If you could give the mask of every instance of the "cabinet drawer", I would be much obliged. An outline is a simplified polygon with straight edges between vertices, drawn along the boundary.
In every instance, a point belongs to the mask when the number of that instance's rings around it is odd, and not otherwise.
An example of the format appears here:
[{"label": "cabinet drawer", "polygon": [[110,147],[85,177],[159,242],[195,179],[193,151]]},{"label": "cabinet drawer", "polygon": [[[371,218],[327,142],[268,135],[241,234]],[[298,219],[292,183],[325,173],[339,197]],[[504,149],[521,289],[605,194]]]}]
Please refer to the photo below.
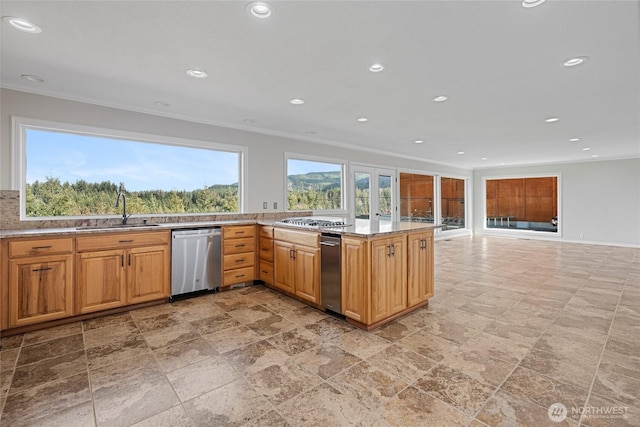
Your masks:
[{"label": "cabinet drawer", "polygon": [[265,261],[261,261],[259,267],[260,268],[259,275],[259,279],[269,284],[273,284],[273,263]]},{"label": "cabinet drawer", "polygon": [[224,257],[223,268],[224,270],[237,269],[237,268],[253,266],[254,264],[254,257],[253,253],[243,253],[239,254],[225,255]]},{"label": "cabinet drawer", "polygon": [[259,226],[259,235],[262,239],[263,238],[273,239],[273,227],[269,226]]},{"label": "cabinet drawer", "polygon": [[318,247],[319,234],[315,232],[302,231],[285,229],[281,228],[275,228],[274,233],[274,239],[287,242],[311,247],[315,248]]},{"label": "cabinet drawer", "polygon": [[170,232],[165,231],[161,232],[131,233],[108,233],[76,238],[76,248],[77,252],[108,249],[117,249],[140,246],[168,245],[170,240]]},{"label": "cabinet drawer", "polygon": [[32,256],[67,253],[71,253],[73,248],[72,238],[66,238],[64,239],[50,239],[28,240],[15,240],[9,242],[9,257]]},{"label": "cabinet drawer", "polygon": [[234,239],[223,239],[223,243],[224,255],[236,254],[240,253],[251,252],[255,252],[255,238],[251,237],[250,238]]},{"label": "cabinet drawer", "polygon": [[260,238],[259,250],[260,248],[259,257],[260,259],[269,261],[273,261],[273,240],[264,238]]},{"label": "cabinet drawer", "polygon": [[223,238],[227,239],[255,237],[255,225],[248,225],[246,226],[239,226],[223,227]]},{"label": "cabinet drawer", "polygon": [[254,267],[247,267],[245,268],[237,269],[224,272],[223,278],[223,282],[225,286],[243,282],[250,281],[254,279]]}]

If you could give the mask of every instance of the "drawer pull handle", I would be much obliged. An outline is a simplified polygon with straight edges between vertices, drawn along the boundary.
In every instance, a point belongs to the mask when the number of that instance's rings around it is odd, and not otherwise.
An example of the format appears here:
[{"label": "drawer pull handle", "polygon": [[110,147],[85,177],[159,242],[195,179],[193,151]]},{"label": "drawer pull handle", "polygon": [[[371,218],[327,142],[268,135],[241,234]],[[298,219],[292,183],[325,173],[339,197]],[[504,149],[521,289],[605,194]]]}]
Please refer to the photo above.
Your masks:
[{"label": "drawer pull handle", "polygon": [[135,241],[132,239],[128,240],[119,240],[119,243],[131,243]]},{"label": "drawer pull handle", "polygon": [[237,275],[234,277],[239,278],[243,277],[246,275],[244,274],[239,274],[241,275]]},{"label": "drawer pull handle", "polygon": [[264,270],[262,270],[262,273],[267,274],[268,274],[268,271]]},{"label": "drawer pull handle", "polygon": [[39,272],[51,270],[54,268],[51,267],[45,267],[41,268],[31,270],[34,272]]},{"label": "drawer pull handle", "polygon": [[246,232],[244,231],[236,231],[235,234],[243,234]]},{"label": "drawer pull handle", "polygon": [[244,257],[243,259],[239,259],[234,262],[238,263],[241,263],[245,261]]},{"label": "drawer pull handle", "polygon": [[46,245],[48,246],[37,246],[31,248],[34,250],[41,250],[50,249],[53,247],[50,245]]},{"label": "drawer pull handle", "polygon": [[243,247],[246,245],[244,244],[236,244],[235,247],[238,248]]}]

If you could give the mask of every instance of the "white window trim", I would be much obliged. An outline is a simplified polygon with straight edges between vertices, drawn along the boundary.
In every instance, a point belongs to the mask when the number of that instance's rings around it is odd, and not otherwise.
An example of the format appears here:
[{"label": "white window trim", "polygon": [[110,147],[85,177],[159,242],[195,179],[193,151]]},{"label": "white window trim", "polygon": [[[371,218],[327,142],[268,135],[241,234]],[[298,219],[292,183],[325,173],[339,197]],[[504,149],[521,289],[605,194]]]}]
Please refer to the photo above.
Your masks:
[{"label": "white window trim", "polygon": [[144,215],[149,217],[160,216],[194,216],[215,214],[219,215],[244,213],[248,205],[247,178],[248,147],[197,140],[187,139],[128,131],[44,120],[15,116],[11,116],[12,129],[11,146],[12,171],[11,176],[11,189],[20,191],[20,221],[41,220],[51,220],[93,218],[113,218],[113,215],[46,217],[26,217],[26,197],[23,197],[26,186],[26,129],[33,129],[69,133],[75,133],[91,136],[176,146],[231,152],[239,154],[239,212],[192,213],[182,214],[152,214]]},{"label": "white window trim", "polygon": [[465,187],[464,191],[465,209],[465,227],[460,229],[452,229],[448,230],[444,229],[439,229],[438,233],[441,233],[447,237],[470,235],[472,229],[471,225],[473,220],[472,214],[473,210],[472,189],[472,177],[453,174],[444,174],[440,173],[435,175],[437,182],[436,186],[437,208],[437,219],[441,225],[442,223],[442,216],[441,179],[446,178],[459,179],[464,181]]},{"label": "white window trim", "polygon": [[293,212],[309,211],[307,210],[289,210],[288,205],[288,159],[310,161],[324,163],[337,164],[341,166],[341,203],[342,209],[326,210],[311,210],[315,214],[346,215],[347,213],[346,204],[348,199],[346,198],[347,172],[348,162],[341,159],[323,157],[312,155],[289,152],[284,152],[284,172],[283,177],[284,199],[284,208],[285,212]]},{"label": "white window trim", "polygon": [[[555,173],[551,172],[550,173],[528,174],[489,176],[482,177],[481,196],[481,203],[483,223],[482,228],[482,235],[488,235],[506,237],[539,238],[545,239],[552,238],[561,238],[563,234],[562,207],[562,173],[558,172]],[[545,177],[557,177],[557,193],[558,225],[557,232],[540,231],[520,229],[496,229],[487,227],[486,198],[486,180],[534,178],[543,178]]]}]

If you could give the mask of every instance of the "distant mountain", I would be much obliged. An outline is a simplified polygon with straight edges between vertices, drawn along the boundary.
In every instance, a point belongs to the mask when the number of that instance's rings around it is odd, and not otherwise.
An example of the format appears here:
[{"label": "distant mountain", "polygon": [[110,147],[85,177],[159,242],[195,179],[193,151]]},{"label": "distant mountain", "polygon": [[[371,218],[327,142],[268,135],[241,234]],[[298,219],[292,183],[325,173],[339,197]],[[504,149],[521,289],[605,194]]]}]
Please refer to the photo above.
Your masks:
[{"label": "distant mountain", "polygon": [[294,191],[315,190],[324,191],[333,188],[340,188],[341,175],[339,171],[334,172],[310,172],[305,174],[289,175],[288,178],[288,185],[289,189]]}]

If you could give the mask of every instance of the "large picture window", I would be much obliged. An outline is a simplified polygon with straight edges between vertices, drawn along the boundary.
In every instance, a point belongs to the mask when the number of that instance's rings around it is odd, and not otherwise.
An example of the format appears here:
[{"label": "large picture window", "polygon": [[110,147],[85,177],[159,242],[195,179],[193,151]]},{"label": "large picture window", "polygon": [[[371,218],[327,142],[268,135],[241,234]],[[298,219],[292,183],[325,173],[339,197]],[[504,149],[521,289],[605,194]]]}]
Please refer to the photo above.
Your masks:
[{"label": "large picture window", "polygon": [[547,177],[533,177],[498,179],[486,179],[486,228],[493,229],[527,230],[558,233],[558,177],[554,176]]},{"label": "large picture window", "polygon": [[441,189],[441,209],[442,223],[445,224],[447,229],[457,229],[466,228],[465,188],[465,180],[456,178],[442,177],[440,185]]},{"label": "large picture window", "polygon": [[411,173],[400,173],[400,219],[403,221],[414,221],[419,222],[434,223],[434,211],[435,207],[434,200],[434,176]]},{"label": "large picture window", "polygon": [[226,150],[205,148],[202,143],[182,141],[178,143],[130,138],[113,131],[98,130],[94,133],[85,128],[80,132],[73,126],[38,126],[22,123],[18,126],[20,138],[18,150],[21,155],[20,189],[23,195],[23,214],[25,218],[102,216],[119,214],[114,202],[119,191],[124,191],[127,197],[127,209],[132,214],[190,214],[232,212],[241,212],[242,171],[243,150]]},{"label": "large picture window", "polygon": [[323,211],[343,211],[344,179],[344,164],[339,162],[321,161],[287,157],[286,191],[287,205],[287,210],[292,211],[306,210]]}]

